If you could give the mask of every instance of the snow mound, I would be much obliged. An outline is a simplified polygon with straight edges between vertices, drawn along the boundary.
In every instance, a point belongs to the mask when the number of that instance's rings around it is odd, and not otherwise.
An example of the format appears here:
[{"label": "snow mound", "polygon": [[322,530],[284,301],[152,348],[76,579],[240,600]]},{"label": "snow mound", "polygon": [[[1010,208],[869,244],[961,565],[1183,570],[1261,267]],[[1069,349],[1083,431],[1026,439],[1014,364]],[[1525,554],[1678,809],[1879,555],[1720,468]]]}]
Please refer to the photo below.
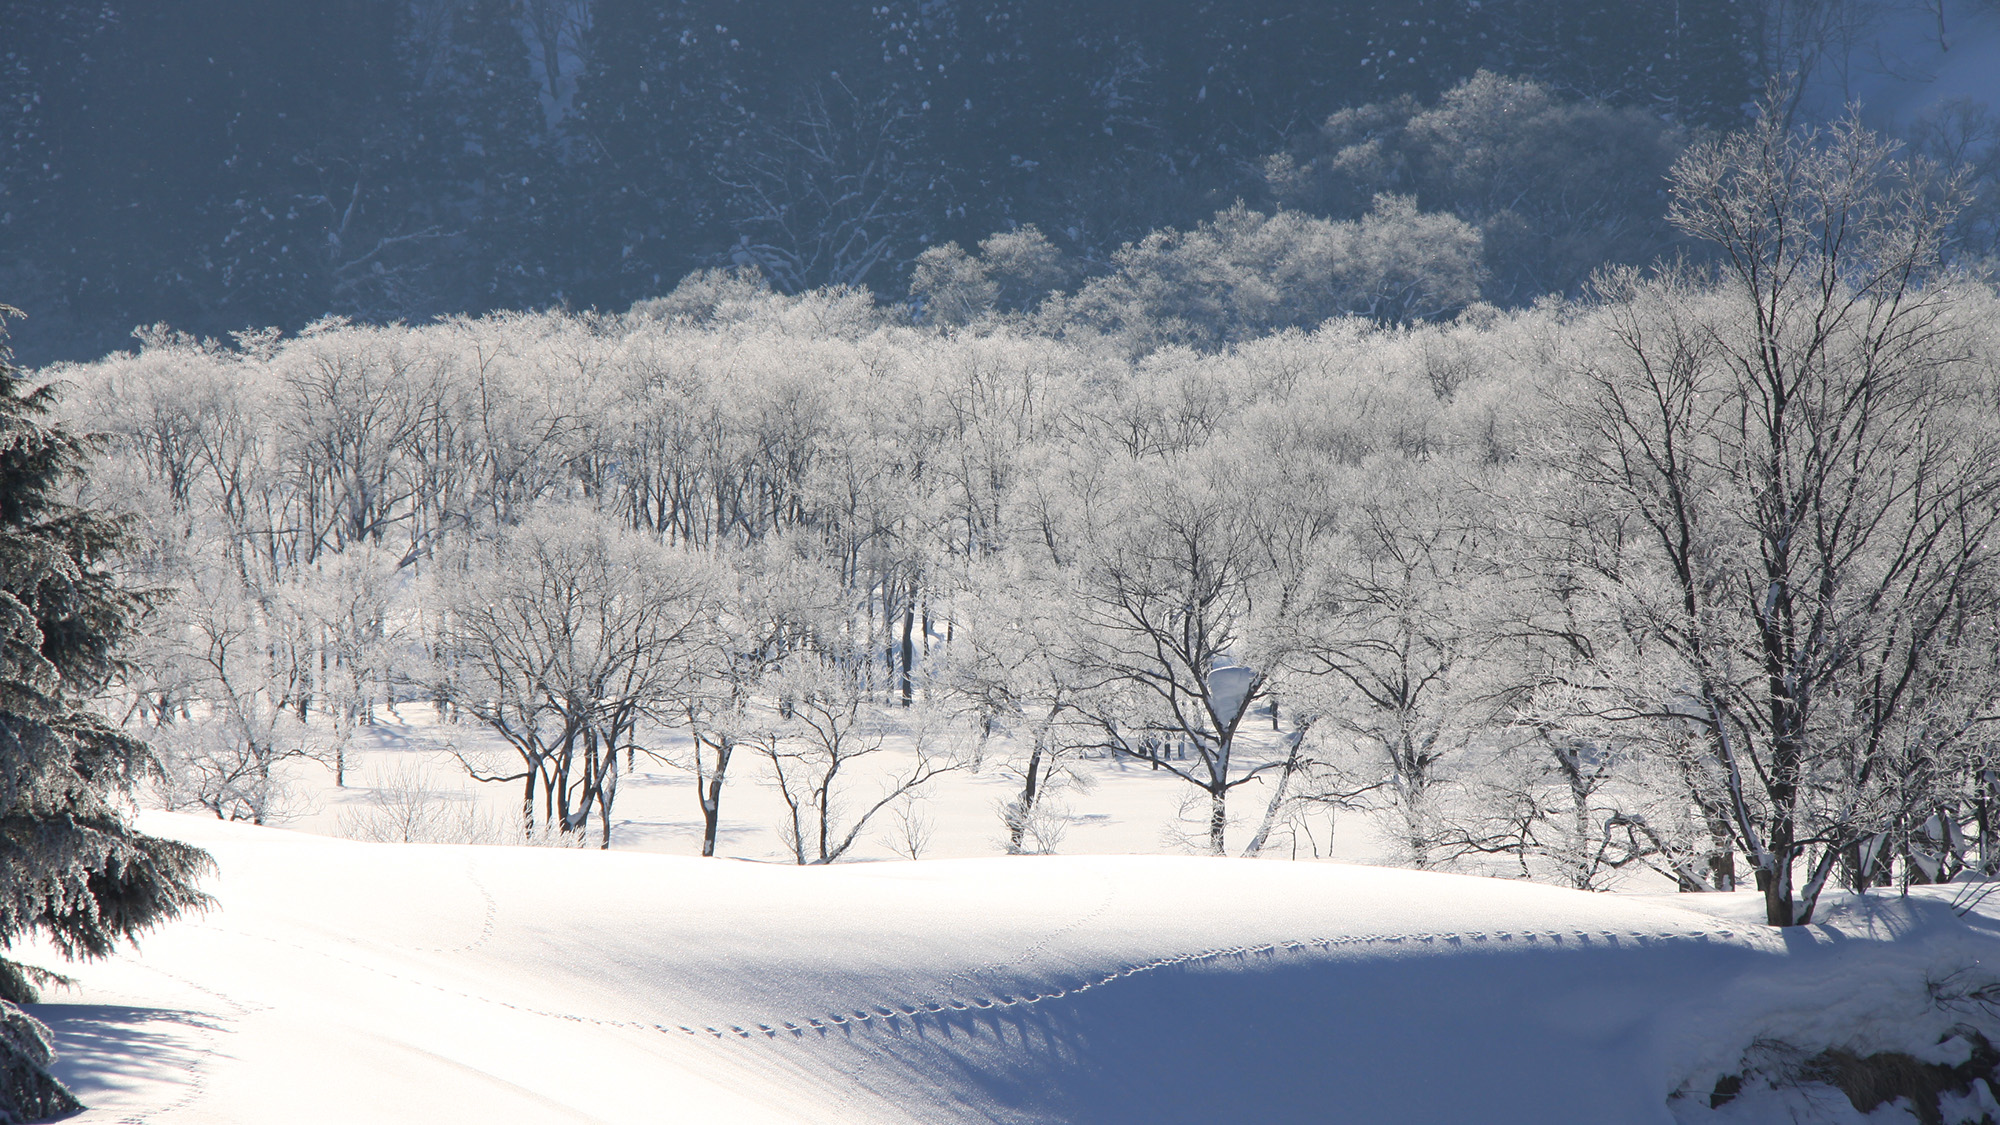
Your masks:
[{"label": "snow mound", "polygon": [[2000,956],[2000,926],[1919,899],[1854,903],[1832,924],[1781,934],[1752,923],[1749,896],[1597,896],[1524,883],[1343,865],[1161,857],[1051,857],[861,864],[817,869],[615,852],[358,843],[151,813],[143,827],[207,846],[218,859],[217,911],[150,936],[138,952],[74,970],[83,992],[35,1009],[56,1030],[60,1073],[93,1108],[78,1122],[1141,1121],[1669,1122],[1692,1101],[1669,1096],[1729,1072],[1759,1036],[1923,1047],[1921,982]]}]

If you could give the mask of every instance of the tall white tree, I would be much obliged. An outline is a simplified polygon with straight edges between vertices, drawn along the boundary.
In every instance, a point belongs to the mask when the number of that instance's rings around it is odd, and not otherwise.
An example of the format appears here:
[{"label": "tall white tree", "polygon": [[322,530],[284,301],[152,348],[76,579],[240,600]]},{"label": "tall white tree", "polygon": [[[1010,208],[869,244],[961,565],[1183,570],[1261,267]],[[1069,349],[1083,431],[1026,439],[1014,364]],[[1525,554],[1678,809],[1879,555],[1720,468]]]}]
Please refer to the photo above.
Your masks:
[{"label": "tall white tree", "polygon": [[1030,572],[1019,558],[992,559],[968,572],[964,588],[949,604],[956,632],[942,674],[942,685],[969,705],[981,726],[982,741],[998,733],[1013,748],[1006,764],[1020,777],[1020,790],[1000,807],[1008,854],[1018,854],[1043,845],[1039,837],[1053,834],[1049,826],[1061,822],[1060,789],[1087,785],[1089,775],[1077,770],[1077,750],[1096,741],[1083,706],[1085,694],[1098,682],[1097,671],[1082,661],[1069,591]]},{"label": "tall white tree", "polygon": [[1094,727],[1092,746],[1145,761],[1190,783],[1207,799],[1203,843],[1215,855],[1226,850],[1229,794],[1286,764],[1239,753],[1239,737],[1253,708],[1269,698],[1287,669],[1282,628],[1258,626],[1280,620],[1297,593],[1305,551],[1271,551],[1273,520],[1292,526],[1258,488],[1211,447],[1198,456],[1069,459],[1039,498],[1031,519],[1047,532],[1040,546],[1048,553],[1034,564],[1063,572],[1076,628],[1070,659],[1088,684],[1078,697],[1078,713]]},{"label": "tall white tree", "polygon": [[1994,527],[2000,520],[2000,457],[1986,367],[1973,361],[1954,280],[1938,263],[1956,196],[1851,120],[1819,136],[1787,130],[1770,106],[1753,128],[1693,147],[1674,169],[1674,221],[1716,248],[1722,264],[1714,285],[1676,272],[1657,279],[1618,274],[1604,282],[1600,343],[1586,354],[1569,400],[1560,470],[1577,497],[1617,513],[1596,530],[1616,537],[1615,549],[1595,551],[1601,608],[1591,627],[1598,646],[1562,686],[1571,707],[1609,729],[1691,730],[1706,760],[1700,777],[1753,866],[1771,925],[1806,924],[1844,853],[1910,811],[1884,793],[1952,739],[1953,653],[1958,630],[1989,613]]}]

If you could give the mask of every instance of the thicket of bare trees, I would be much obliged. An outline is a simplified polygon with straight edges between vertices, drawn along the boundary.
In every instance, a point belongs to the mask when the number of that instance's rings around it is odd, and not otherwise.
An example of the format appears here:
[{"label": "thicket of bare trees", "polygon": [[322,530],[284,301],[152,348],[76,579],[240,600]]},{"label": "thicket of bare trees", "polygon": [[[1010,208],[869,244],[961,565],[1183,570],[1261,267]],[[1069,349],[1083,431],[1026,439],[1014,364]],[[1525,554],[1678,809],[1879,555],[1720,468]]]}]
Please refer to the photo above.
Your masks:
[{"label": "thicket of bare trees", "polygon": [[[127,718],[190,756],[182,778],[217,815],[264,815],[249,797],[277,754],[334,755],[377,708],[421,704],[488,726],[520,754],[478,773],[522,785],[522,823],[607,842],[618,779],[637,753],[661,754],[694,772],[712,853],[727,784],[746,759],[778,778],[799,863],[837,860],[871,817],[973,758],[1018,775],[996,818],[1006,851],[1045,850],[1080,755],[1112,753],[1187,781],[1197,850],[1257,852],[1327,808],[1376,816],[1404,862],[1430,868],[1497,856],[1526,874],[1589,889],[1646,866],[1695,891],[1755,879],[1776,925],[1806,922],[1823,887],[1939,879],[2000,864],[2000,820],[1989,741],[1998,603],[1989,545],[2000,510],[1995,294],[1941,265],[1954,191],[1855,127],[1809,138],[1771,126],[1693,147],[1674,172],[1675,221],[1721,265],[1604,274],[1592,300],[1398,325],[1339,288],[1301,296],[1294,266],[1352,249],[1313,223],[1226,224],[1132,249],[1115,316],[1059,303],[1024,312],[1051,270],[1032,230],[929,256],[929,298],[954,310],[917,327],[853,289],[777,295],[748,274],[706,273],[624,315],[516,314],[385,329],[324,322],[295,338],[249,333],[226,345],[149,331],[136,352],[60,371],[85,422],[115,436],[101,486],[141,513],[145,546],[128,565],[179,595],[158,605]],[[847,788],[854,762],[896,739],[921,747],[884,792]]]},{"label": "thicket of bare trees", "polygon": [[631,757],[640,748],[643,724],[690,691],[697,653],[711,644],[713,578],[702,559],[666,549],[585,513],[554,512],[538,515],[497,535],[482,557],[452,559],[430,576],[445,587],[430,600],[438,616],[430,635],[436,667],[421,677],[440,700],[477,719],[517,752],[521,769],[500,775],[466,763],[475,780],[522,783],[522,827],[531,833],[538,819],[565,832],[579,832],[595,810],[602,844],[608,848],[622,752]]}]

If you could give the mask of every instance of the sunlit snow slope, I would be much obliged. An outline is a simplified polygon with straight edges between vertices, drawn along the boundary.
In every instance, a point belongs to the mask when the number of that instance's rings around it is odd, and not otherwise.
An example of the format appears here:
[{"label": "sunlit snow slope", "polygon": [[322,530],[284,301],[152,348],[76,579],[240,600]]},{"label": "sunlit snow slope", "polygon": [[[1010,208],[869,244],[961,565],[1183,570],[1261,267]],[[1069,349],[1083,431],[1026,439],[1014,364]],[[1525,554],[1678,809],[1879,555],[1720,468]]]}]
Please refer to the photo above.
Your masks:
[{"label": "sunlit snow slope", "polygon": [[[1521,883],[1340,865],[1163,857],[1062,857],[865,864],[816,869],[614,852],[364,844],[155,813],[144,826],[210,847],[220,864],[215,912],[151,935],[139,953],[75,970],[84,987],[36,1010],[58,1030],[63,1072],[94,1109],[79,1121],[185,1122],[1147,1121],[1649,1122],[1670,1120],[1667,1096],[1688,1077],[1730,1063],[1764,1020],[1808,1024],[1869,990],[2000,952],[1991,926],[1920,902],[1861,910],[1848,927],[1785,934],[1676,907],[1677,899],[1588,895]],[[1684,896],[1740,912],[1745,899]]]}]

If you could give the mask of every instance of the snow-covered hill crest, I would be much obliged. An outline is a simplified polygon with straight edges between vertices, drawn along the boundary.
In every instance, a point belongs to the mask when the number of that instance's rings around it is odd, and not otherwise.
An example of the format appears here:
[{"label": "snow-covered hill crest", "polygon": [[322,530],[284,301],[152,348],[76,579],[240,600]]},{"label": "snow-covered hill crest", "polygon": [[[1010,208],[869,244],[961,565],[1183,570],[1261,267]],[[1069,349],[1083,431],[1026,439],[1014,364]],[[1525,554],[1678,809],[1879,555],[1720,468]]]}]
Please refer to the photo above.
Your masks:
[{"label": "snow-covered hill crest", "polygon": [[1830,923],[1782,935],[1753,923],[1755,904],[1732,896],[1598,896],[1509,881],[1350,866],[1163,857],[1054,857],[863,864],[821,870],[651,855],[512,848],[361,844],[158,814],[146,825],[209,847],[221,863],[215,913],[153,936],[139,953],[82,969],[83,992],[40,1009],[64,1048],[63,1073],[94,1108],[84,1121],[1297,1121],[1665,1121],[1709,1115],[1706,1093],[1757,1039],[1919,1050],[1954,1023],[1992,1015],[1941,1009],[1925,985],[2000,954],[1992,922],[1926,898],[1846,904]]}]

